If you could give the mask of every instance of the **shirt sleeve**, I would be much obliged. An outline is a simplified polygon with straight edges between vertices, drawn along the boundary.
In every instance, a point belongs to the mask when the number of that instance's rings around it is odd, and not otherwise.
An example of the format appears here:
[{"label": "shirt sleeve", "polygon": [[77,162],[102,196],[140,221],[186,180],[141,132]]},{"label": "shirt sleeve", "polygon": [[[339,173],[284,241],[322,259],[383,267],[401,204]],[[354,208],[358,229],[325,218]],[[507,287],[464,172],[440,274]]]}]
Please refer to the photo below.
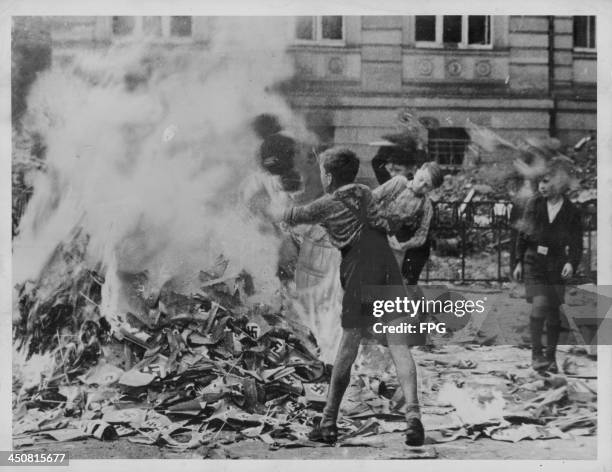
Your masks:
[{"label": "shirt sleeve", "polygon": [[387,232],[390,230],[388,223],[386,219],[381,217],[377,203],[375,199],[371,193],[367,193],[364,197],[363,203],[366,209],[366,217],[371,227],[378,228],[383,230]]},{"label": "shirt sleeve", "polygon": [[332,200],[329,195],[324,195],[318,199],[305,205],[297,206],[293,206],[286,209],[281,220],[291,226],[301,224],[313,224],[323,222],[331,210]]},{"label": "shirt sleeve", "polygon": [[433,205],[430,199],[426,198],[424,203],[423,214],[419,227],[413,236],[405,242],[398,242],[397,247],[398,249],[405,250],[422,246],[426,242],[429,232],[430,226],[433,216]]},{"label": "shirt sleeve", "polygon": [[372,195],[377,203],[383,203],[396,197],[400,192],[406,188],[407,184],[407,179],[402,176],[395,176],[386,182],[376,188],[372,191]]}]

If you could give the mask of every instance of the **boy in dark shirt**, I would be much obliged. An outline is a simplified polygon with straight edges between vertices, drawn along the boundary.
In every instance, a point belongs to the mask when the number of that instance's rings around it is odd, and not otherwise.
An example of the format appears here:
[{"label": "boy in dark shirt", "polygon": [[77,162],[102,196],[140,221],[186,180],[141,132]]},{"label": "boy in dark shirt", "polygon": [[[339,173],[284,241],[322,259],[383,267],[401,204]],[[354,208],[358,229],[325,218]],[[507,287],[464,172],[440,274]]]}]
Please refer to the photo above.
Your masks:
[{"label": "boy in dark shirt", "polygon": [[[519,233],[516,250],[516,267],[513,274],[515,279],[519,280],[524,277],[527,299],[532,305],[530,325],[532,348],[532,368],[537,371],[559,372],[556,360],[556,349],[560,334],[561,324],[559,306],[564,303],[564,284],[575,272],[580,261],[582,253],[582,238],[581,219],[579,211],[564,195],[569,185],[569,166],[562,158],[554,158],[547,164],[547,170],[538,183],[539,194],[528,201],[518,227]],[[547,341],[545,355],[542,354],[542,342],[543,326],[546,321]]]},{"label": "boy in dark shirt", "polygon": [[[343,290],[341,324],[343,332],[333,369],[328,396],[320,425],[311,432],[311,439],[331,443],[335,442],[338,434],[336,424],[342,397],[349,383],[351,368],[357,354],[361,339],[368,336],[374,322],[371,307],[362,301],[362,286],[389,285],[402,286],[402,278],[397,264],[388,244],[386,233],[385,220],[378,217],[375,203],[368,187],[354,183],[359,167],[359,159],[352,151],[342,148],[334,148],[323,153],[320,158],[321,178],[324,187],[328,193],[307,205],[289,208],[277,214],[283,221],[291,225],[307,223],[322,225],[328,233],[332,244],[340,250],[342,255],[340,274]],[[420,418],[417,390],[416,367],[410,350],[408,335],[386,333],[386,339],[396,368],[398,379],[405,397],[407,410],[406,417],[408,424],[405,441],[409,445],[422,445],[424,441],[424,430]],[[423,341],[416,335],[411,344]]]}]

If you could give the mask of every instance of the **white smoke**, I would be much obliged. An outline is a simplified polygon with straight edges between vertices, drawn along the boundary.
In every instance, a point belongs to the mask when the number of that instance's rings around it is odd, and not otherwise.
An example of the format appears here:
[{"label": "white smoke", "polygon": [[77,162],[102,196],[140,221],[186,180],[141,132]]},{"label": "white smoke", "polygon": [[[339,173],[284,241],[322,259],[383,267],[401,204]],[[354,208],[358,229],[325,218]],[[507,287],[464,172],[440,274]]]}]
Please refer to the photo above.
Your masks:
[{"label": "white smoke", "polygon": [[[278,287],[275,277],[279,242],[273,235],[259,233],[256,222],[242,211],[237,196],[240,182],[257,168],[253,155],[258,143],[248,124],[257,113],[269,112],[294,125],[298,120],[273,88],[280,81],[292,75],[292,64],[285,52],[288,45],[282,18],[250,18],[216,18],[209,45],[192,45],[188,51],[169,51],[146,41],[115,46],[103,52],[81,51],[70,64],[56,64],[35,82],[28,100],[27,131],[40,133],[46,145],[46,169],[33,176],[34,193],[21,222],[19,235],[14,242],[14,283],[36,278],[56,246],[68,238],[72,229],[80,225],[90,237],[88,255],[93,262],[102,261],[107,270],[147,271],[151,286],[158,290],[167,279],[178,276],[187,278],[212,265],[221,253],[231,261],[229,271],[247,270],[254,278],[255,288],[261,296],[272,296]],[[107,274],[104,305],[112,311],[116,295],[113,273]]]}]

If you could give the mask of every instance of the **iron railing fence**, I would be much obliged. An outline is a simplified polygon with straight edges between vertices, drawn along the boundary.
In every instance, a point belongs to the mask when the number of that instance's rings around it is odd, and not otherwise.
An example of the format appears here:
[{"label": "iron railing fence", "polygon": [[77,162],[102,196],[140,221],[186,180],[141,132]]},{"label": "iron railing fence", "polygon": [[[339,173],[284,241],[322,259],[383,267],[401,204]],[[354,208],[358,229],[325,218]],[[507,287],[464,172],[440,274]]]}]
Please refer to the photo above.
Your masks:
[{"label": "iron railing fence", "polygon": [[[513,267],[516,232],[513,226],[517,211],[513,211],[513,203],[509,201],[473,201],[465,203],[460,201],[435,201],[434,206],[434,214],[431,225],[432,239],[437,242],[453,241],[460,260],[460,269],[455,277],[439,277],[431,267],[431,261],[427,262],[422,277],[424,282],[507,282]],[[597,232],[597,214],[596,201],[577,204],[582,215],[584,250],[580,274],[575,279],[585,281],[596,281],[596,261],[593,261],[595,239]],[[466,261],[484,253],[491,254],[496,268],[494,276],[480,277],[471,277],[466,267]],[[433,254],[445,252],[441,244],[434,244]],[[504,264],[503,255],[505,250],[510,256]]]}]

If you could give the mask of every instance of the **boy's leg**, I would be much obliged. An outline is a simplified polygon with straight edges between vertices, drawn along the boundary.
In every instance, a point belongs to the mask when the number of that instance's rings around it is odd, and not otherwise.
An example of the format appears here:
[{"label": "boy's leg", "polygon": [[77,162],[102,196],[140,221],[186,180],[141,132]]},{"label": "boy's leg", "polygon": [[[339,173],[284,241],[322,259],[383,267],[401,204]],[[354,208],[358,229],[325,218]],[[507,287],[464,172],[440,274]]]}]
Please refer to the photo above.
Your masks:
[{"label": "boy's leg", "polygon": [[342,398],[350,382],[350,375],[352,366],[356,358],[362,335],[362,330],[359,328],[343,328],[342,336],[332,371],[330,386],[325,406],[323,412],[323,417],[321,422],[321,426],[326,426],[335,425],[336,423]]},{"label": "boy's leg", "polygon": [[393,334],[387,333],[386,335],[390,353],[395,365],[399,384],[404,394],[406,405],[406,415],[407,419],[411,417],[420,418],[420,410],[418,398],[418,393],[417,370],[410,348],[406,341],[406,334]]},{"label": "boy's leg", "polygon": [[537,371],[544,369],[549,365],[542,354],[542,339],[544,323],[550,308],[548,297],[545,295],[536,295],[533,297],[532,308],[532,312],[530,318],[530,330],[532,349],[532,368]]},{"label": "boy's leg", "polygon": [[390,352],[396,367],[397,377],[404,394],[406,402],[406,414],[407,426],[405,439],[405,443],[410,446],[422,446],[425,439],[425,433],[423,425],[420,418],[420,409],[418,399],[418,390],[416,365],[413,359],[411,351],[404,334],[387,334],[387,339]]},{"label": "boy's leg", "polygon": [[408,285],[414,285],[418,284],[421,273],[429,257],[430,252],[429,243],[426,242],[422,247],[407,250],[401,267],[403,276],[406,280]]},{"label": "boy's leg", "polygon": [[554,373],[558,373],[558,367],[556,361],[556,349],[559,341],[561,330],[561,322],[559,306],[552,304],[547,312],[546,329],[547,334],[546,345],[546,350],[545,357],[548,364],[547,370]]}]

